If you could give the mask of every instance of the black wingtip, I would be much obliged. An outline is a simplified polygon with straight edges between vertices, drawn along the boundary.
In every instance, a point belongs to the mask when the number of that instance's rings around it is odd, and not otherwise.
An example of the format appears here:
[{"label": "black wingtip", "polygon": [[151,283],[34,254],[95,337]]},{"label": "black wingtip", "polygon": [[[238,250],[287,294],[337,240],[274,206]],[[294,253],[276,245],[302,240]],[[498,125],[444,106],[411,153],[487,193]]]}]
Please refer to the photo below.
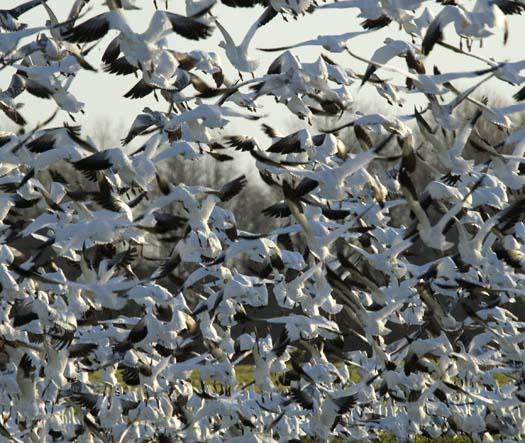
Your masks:
[{"label": "black wingtip", "polygon": [[525,87],[522,87],[518,92],[513,95],[513,98],[517,101],[521,101],[525,100]]},{"label": "black wingtip", "polygon": [[440,23],[432,23],[429,27],[422,42],[422,49],[424,55],[429,55],[436,43],[443,39],[443,34]]}]

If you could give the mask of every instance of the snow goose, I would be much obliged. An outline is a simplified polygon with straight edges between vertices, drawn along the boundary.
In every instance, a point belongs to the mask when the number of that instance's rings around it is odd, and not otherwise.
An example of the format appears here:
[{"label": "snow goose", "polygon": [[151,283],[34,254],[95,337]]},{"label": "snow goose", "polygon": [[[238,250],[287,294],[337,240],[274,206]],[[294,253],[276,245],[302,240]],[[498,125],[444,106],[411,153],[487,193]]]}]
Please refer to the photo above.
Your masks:
[{"label": "snow goose", "polygon": [[276,14],[275,10],[269,8],[251,25],[243,39],[239,45],[236,45],[233,39],[226,29],[220,24],[218,20],[215,20],[216,25],[223,36],[224,40],[219,43],[219,46],[224,49],[227,57],[230,62],[239,72],[239,76],[242,81],[242,72],[248,72],[253,74],[259,64],[258,60],[248,58],[248,52],[249,46],[256,32],[260,27],[265,25],[274,18]]},{"label": "snow goose", "polygon": [[67,31],[64,36],[65,40],[75,43],[84,43],[98,40],[105,36],[111,29],[119,31],[119,53],[121,49],[127,57],[139,60],[143,58],[147,59],[147,51],[148,43],[153,43],[172,32],[176,33],[186,38],[196,40],[208,37],[210,32],[210,26],[195,19],[164,11],[155,11],[152,17],[147,31],[142,34],[134,34],[121,9],[115,0],[108,0],[109,11],[98,15]]},{"label": "snow goose", "polygon": [[196,122],[197,120],[201,120],[204,125],[209,128],[224,128],[229,122],[231,117],[244,118],[248,120],[257,120],[261,118],[261,116],[248,115],[235,111],[227,106],[210,105],[199,102],[197,107],[174,116],[164,125],[164,130],[172,130],[182,123]]},{"label": "snow goose", "polygon": [[41,27],[23,28],[13,32],[0,33],[0,55],[4,58],[9,55],[14,51],[15,51],[19,43],[22,39],[33,35],[43,31],[47,30],[48,28],[44,26],[39,26]]},{"label": "snow goose", "polygon": [[401,170],[399,174],[399,178],[403,194],[405,197],[410,208],[418,220],[417,226],[420,237],[427,246],[437,250],[444,251],[451,248],[454,244],[445,240],[444,231],[449,228],[454,218],[462,209],[466,201],[471,195],[481,184],[485,176],[483,174],[471,188],[464,198],[451,207],[441,218],[437,224],[432,226],[426,213],[417,199],[417,195],[413,184],[406,171]]},{"label": "snow goose", "polygon": [[356,405],[358,398],[356,394],[345,396],[336,396],[327,392],[322,392],[316,387],[310,386],[314,389],[302,389],[296,388],[291,391],[291,399],[301,405],[302,408],[312,411],[312,416],[310,420],[310,434],[315,437],[325,440],[329,439],[337,425],[338,420],[341,415],[349,413],[352,408]]},{"label": "snow goose", "polygon": [[321,35],[314,39],[304,41],[288,46],[272,48],[257,48],[261,51],[269,52],[280,51],[307,46],[320,46],[332,53],[339,53],[346,50],[348,41],[356,37],[366,34],[369,31],[355,31],[353,32],[349,32],[337,35]]},{"label": "snow goose", "polygon": [[31,0],[25,2],[18,6],[8,10],[0,9],[0,27],[6,30],[11,31],[17,31],[27,27],[27,25],[18,22],[18,18],[25,13],[29,11],[43,3],[48,0]]},{"label": "snow goose", "polygon": [[130,155],[126,154],[121,147],[107,149],[96,153],[71,163],[78,170],[83,172],[92,182],[96,177],[95,171],[101,171],[110,169],[116,173],[124,183],[130,186],[138,186],[144,190],[146,190],[149,183],[154,179],[156,170],[154,162],[154,156],[160,145],[164,144],[162,134],[154,134],[138,151]]},{"label": "snow goose", "polygon": [[463,5],[456,3],[452,3],[445,6],[432,22],[428,28],[422,42],[422,48],[425,55],[429,55],[435,44],[443,39],[443,30],[449,24],[453,22],[457,33],[468,38],[484,38],[493,34],[493,28],[503,28],[504,32],[504,43],[506,43],[508,36],[508,24],[506,15],[519,14],[525,10],[524,6],[518,2],[506,0],[477,0],[471,10],[467,10]]},{"label": "snow goose", "polygon": [[[283,14],[287,12],[291,13],[295,19],[296,17],[301,14],[311,11],[315,4],[314,0],[291,0],[287,1],[279,0],[221,0],[221,2],[227,6],[232,7],[251,8],[257,5],[261,5],[267,8],[264,13],[267,13],[269,9],[273,15],[279,13]],[[286,17],[284,17],[285,21]]]},{"label": "snow goose", "polygon": [[468,234],[466,228],[456,218],[456,223],[459,234],[458,250],[462,259],[467,263],[473,265],[479,265],[484,258],[482,251],[483,244],[490,231],[499,225],[506,230],[513,224],[519,221],[522,215],[525,205],[525,199],[519,199],[496,214],[484,222],[475,235],[472,237]]},{"label": "snow goose", "polygon": [[[45,99],[53,99],[60,108],[69,113],[74,113],[83,112],[84,103],[77,100],[75,96],[68,91],[74,79],[79,67],[75,58],[71,56],[47,66],[30,66],[16,65],[19,83],[18,87],[21,91],[26,90],[34,96]],[[60,78],[64,72],[64,75],[69,74],[64,81]]]},{"label": "snow goose", "polygon": [[313,170],[286,167],[282,172],[287,172],[298,177],[305,177],[316,181],[319,185],[322,195],[326,198],[340,198],[346,194],[344,183],[346,179],[359,170],[367,166],[370,162],[379,157],[380,152],[386,147],[393,137],[393,133],[369,151],[353,155],[349,153],[347,159],[340,166],[333,168],[326,166]]}]

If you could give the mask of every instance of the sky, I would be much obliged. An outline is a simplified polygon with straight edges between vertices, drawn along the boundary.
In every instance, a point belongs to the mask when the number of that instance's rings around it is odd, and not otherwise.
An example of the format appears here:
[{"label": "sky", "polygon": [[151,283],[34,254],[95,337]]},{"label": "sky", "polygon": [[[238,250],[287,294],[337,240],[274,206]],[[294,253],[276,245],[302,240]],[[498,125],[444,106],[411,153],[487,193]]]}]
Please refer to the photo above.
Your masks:
[{"label": "sky", "polygon": [[[101,125],[107,125],[119,131],[118,138],[122,138],[136,115],[146,106],[163,111],[167,110],[167,104],[162,100],[158,103],[151,97],[139,100],[132,100],[122,97],[137,80],[132,76],[118,77],[103,73],[101,69],[97,74],[82,70],[73,83],[71,90],[80,101],[85,102],[85,115],[77,114],[77,122],[87,129],[95,129]],[[345,32],[361,30],[356,11],[351,9],[337,10],[324,9],[288,22],[278,17],[257,32],[251,44],[251,55],[260,59],[260,67],[256,74],[262,75],[269,64],[279,53],[266,53],[256,49],[262,47],[276,47],[300,42],[325,34],[339,34]],[[477,43],[472,50],[485,57],[494,57],[499,61],[520,59],[525,41],[525,15],[510,18],[510,35],[507,45],[503,46],[503,30],[498,30],[495,35],[485,40],[482,49]],[[237,42],[241,40],[249,27],[262,12],[262,8],[235,9],[219,4],[212,10]],[[442,72],[466,70],[487,66],[468,57],[460,56],[437,46],[425,62],[428,71],[436,64]],[[362,56],[370,58],[374,50],[382,44],[385,38],[400,38],[406,41],[407,35],[393,24],[386,28],[354,39],[348,43],[351,50]],[[360,88],[357,82],[350,89],[357,103],[367,103],[367,112],[377,109],[385,113],[410,113],[418,99],[406,104],[404,108],[391,107],[370,87]],[[31,125],[46,118],[54,109],[54,102],[34,98],[25,93],[18,101],[25,104],[21,112]],[[217,46],[222,37],[216,28],[211,38],[199,42],[189,41],[176,35],[170,38],[171,47],[179,51],[201,49],[217,52],[228,66],[223,50]],[[266,116],[264,120],[282,130],[301,124],[284,107],[263,102],[266,106],[260,112]],[[144,8],[139,11],[126,11],[126,16],[135,30],[140,31],[145,29],[154,10],[153,0],[138,0],[137,4]],[[329,55],[342,65],[363,73],[367,66],[345,53]],[[101,57],[108,43],[115,34],[114,30],[88,55],[88,59],[96,68],[101,68]],[[23,16],[21,20],[33,26],[40,25],[48,18],[45,9],[40,6]],[[314,62],[322,50],[318,47],[305,47],[292,50],[303,62]],[[71,3],[66,0],[49,0],[48,4],[60,19],[66,19]],[[488,86],[504,99],[510,100],[517,87],[510,87],[496,80]],[[92,8],[79,22],[107,10],[102,0],[91,0],[90,4]],[[6,88],[15,69],[9,67],[0,72],[0,88]],[[228,127],[229,133],[245,131],[253,124],[238,120]],[[168,0],[170,12],[185,14],[184,1]],[[450,26],[445,33],[445,41],[457,45],[460,41]],[[1,6],[7,8],[21,4],[19,0],[2,0]],[[398,59],[391,62],[395,66],[406,69],[404,60]],[[379,75],[383,78],[396,80],[395,75],[378,71]],[[236,72],[226,68],[226,74],[232,81],[236,79]],[[438,7],[433,2],[426,2],[432,12]],[[67,113],[59,116],[68,121]],[[164,6],[164,0],[159,0],[159,5]],[[398,85],[404,83],[397,78]]]}]

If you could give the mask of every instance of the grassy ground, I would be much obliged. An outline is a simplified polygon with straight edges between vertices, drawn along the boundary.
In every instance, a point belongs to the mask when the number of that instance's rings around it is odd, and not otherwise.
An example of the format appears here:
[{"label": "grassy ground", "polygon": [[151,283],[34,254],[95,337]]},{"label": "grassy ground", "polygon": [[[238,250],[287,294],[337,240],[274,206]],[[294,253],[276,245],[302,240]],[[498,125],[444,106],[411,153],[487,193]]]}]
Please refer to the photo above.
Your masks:
[{"label": "grassy ground", "polygon": [[[237,365],[235,368],[237,383],[240,386],[248,385],[254,381],[253,370],[253,366],[249,365]],[[495,374],[494,378],[499,385],[502,386],[512,381],[512,378],[504,374]],[[360,380],[360,375],[356,368],[350,366],[348,369],[349,370],[350,378],[354,383],[358,383]],[[192,372],[190,379],[193,385],[196,386],[200,386],[200,371],[197,369]],[[90,377],[93,382],[101,382],[101,373],[93,373],[91,377]],[[278,388],[282,389],[283,387],[279,382],[278,375],[273,375],[272,380]],[[125,384],[118,373],[117,372],[117,377],[120,383]],[[203,381],[207,383],[207,380]]]},{"label": "grassy ground", "polygon": [[[238,387],[252,384],[254,380],[253,371],[253,366],[249,365],[239,365],[235,368]],[[469,437],[465,436],[451,437],[443,437],[431,439],[426,437],[421,436],[415,438],[415,443],[471,443],[474,441]],[[381,433],[379,440],[380,443],[395,443],[399,440],[387,433]],[[191,375],[191,382],[196,387],[200,387],[201,383],[199,370],[194,370]],[[507,384],[512,379],[504,374],[498,374],[494,376],[498,384],[503,385]],[[349,369],[351,381],[357,382],[361,379],[358,372],[355,368],[351,367]],[[102,376],[98,373],[94,373],[90,379],[94,382],[100,382]],[[282,390],[284,387],[279,383],[277,375],[272,379],[278,389]],[[305,443],[312,443],[315,441],[306,437],[300,440]],[[214,388],[213,384],[206,380],[203,380],[212,391]],[[335,438],[332,443],[343,443],[344,439]],[[125,384],[118,374],[116,375],[120,383]],[[127,386],[127,389],[136,389],[136,387],[131,386]]]}]

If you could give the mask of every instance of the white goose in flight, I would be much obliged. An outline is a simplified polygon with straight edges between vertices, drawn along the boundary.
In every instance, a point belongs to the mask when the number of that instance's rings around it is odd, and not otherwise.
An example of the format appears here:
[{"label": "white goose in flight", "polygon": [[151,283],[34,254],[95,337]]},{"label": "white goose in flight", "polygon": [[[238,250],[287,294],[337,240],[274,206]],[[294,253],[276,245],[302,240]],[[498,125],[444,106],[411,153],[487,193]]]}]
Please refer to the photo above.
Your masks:
[{"label": "white goose in flight", "polygon": [[[72,83],[79,68],[75,58],[71,56],[47,66],[32,66],[16,65],[19,83],[17,92],[25,90],[35,96],[44,99],[53,99],[62,110],[71,113],[83,112],[84,103],[79,101],[69,90]],[[64,75],[68,76],[63,80]]]},{"label": "white goose in flight", "polygon": [[0,56],[5,57],[15,51],[20,41],[24,38],[29,37],[40,32],[45,31],[48,29],[46,26],[41,26],[39,27],[25,28],[12,32],[0,33]]},{"label": "white goose in flight", "polygon": [[432,226],[428,216],[418,200],[415,193],[415,189],[407,172],[402,169],[399,174],[399,179],[402,191],[410,208],[418,220],[417,228],[422,241],[429,247],[437,250],[444,251],[451,248],[454,244],[446,240],[444,232],[449,224],[453,221],[455,216],[461,211],[466,201],[471,195],[481,184],[485,177],[484,173],[481,177],[471,188],[464,198],[451,207],[446,214],[442,216],[438,223]]},{"label": "white goose in flight", "polygon": [[[166,86],[155,74],[160,68],[156,65],[162,65],[161,74],[166,80],[174,74],[177,64],[176,58],[165,47],[163,39],[174,32],[188,39],[196,40],[209,37],[212,28],[207,24],[194,18],[183,16],[166,11],[157,10],[153,13],[147,30],[142,33],[135,33],[124,16],[121,2],[117,0],[107,0],[109,11],[98,15],[64,32],[64,40],[74,43],[84,43],[99,40],[105,36],[110,30],[117,30],[120,34],[110,43],[103,56],[103,61],[111,66],[112,73],[123,69],[123,72],[130,73],[137,69],[141,69],[147,82],[160,82],[159,88]],[[120,52],[124,56],[119,58]],[[169,73],[165,74],[167,68]]]},{"label": "white goose in flight", "polygon": [[121,49],[127,56],[139,59],[147,50],[147,46],[174,32],[186,38],[194,40],[208,37],[211,30],[210,26],[194,18],[183,16],[165,11],[155,11],[152,17],[147,30],[141,34],[135,33],[124,16],[121,2],[117,0],[107,0],[110,11],[98,15],[70,29],[64,36],[65,40],[76,43],[84,43],[102,39],[111,29],[120,31],[119,38]]},{"label": "white goose in flight", "polygon": [[385,148],[393,137],[392,133],[373,148],[368,151],[349,156],[340,166],[333,168],[323,165],[315,170],[311,170],[295,168],[286,168],[285,170],[298,177],[305,177],[318,182],[323,196],[326,198],[335,198],[333,199],[343,198],[346,194],[346,189],[344,185],[346,179],[361,169],[366,167],[370,162],[379,157],[380,152]]},{"label": "white goose in flight", "polygon": [[462,4],[453,2],[445,6],[429,26],[422,42],[422,48],[425,55],[428,55],[436,43],[443,39],[443,30],[448,24],[453,23],[457,34],[470,38],[484,38],[493,35],[495,29],[502,28],[504,44],[508,38],[508,23],[506,15],[521,14],[525,9],[525,5],[519,2],[515,2],[506,0],[476,0],[472,10],[467,10]]},{"label": "white goose in flight", "polygon": [[210,105],[198,102],[198,106],[188,111],[175,115],[165,124],[164,129],[171,130],[184,123],[189,123],[201,120],[204,127],[209,128],[223,128],[230,122],[229,118],[232,117],[244,118],[250,120],[259,120],[260,116],[247,115],[236,111],[226,106]]},{"label": "white goose in flight", "polygon": [[344,52],[347,47],[347,42],[352,39],[368,33],[368,31],[353,31],[337,35],[320,35],[314,39],[308,40],[291,45],[282,47],[270,48],[259,48],[259,50],[267,52],[279,51],[308,46],[320,46],[329,52],[336,53]]},{"label": "white goose in flight", "polygon": [[312,0],[221,0],[224,5],[235,8],[250,8],[259,5],[274,9],[277,12],[281,13],[290,11],[293,15],[304,14],[315,2]]},{"label": "white goose in flight", "polygon": [[130,186],[138,186],[145,190],[150,182],[154,179],[156,169],[152,159],[160,143],[161,135],[156,133],[146,144],[142,152],[128,156],[121,147],[112,148],[101,151],[79,160],[72,162],[73,166],[78,170],[83,172],[90,179],[94,179],[96,171],[111,170],[120,177],[123,182]]},{"label": "white goose in flight", "polygon": [[18,21],[19,17],[29,11],[38,6],[47,0],[31,0],[23,3],[22,4],[10,9],[0,9],[0,27],[6,30],[11,32],[20,30],[24,29],[28,26]]},{"label": "white goose in flight", "polygon": [[275,17],[277,13],[272,8],[268,8],[264,12],[251,26],[240,44],[236,45],[233,39],[226,29],[220,24],[218,20],[214,21],[225,39],[219,43],[219,46],[225,50],[227,58],[230,62],[239,72],[239,75],[242,80],[242,72],[254,73],[260,63],[255,59],[248,58],[248,48],[256,32],[260,27],[265,25]]}]

